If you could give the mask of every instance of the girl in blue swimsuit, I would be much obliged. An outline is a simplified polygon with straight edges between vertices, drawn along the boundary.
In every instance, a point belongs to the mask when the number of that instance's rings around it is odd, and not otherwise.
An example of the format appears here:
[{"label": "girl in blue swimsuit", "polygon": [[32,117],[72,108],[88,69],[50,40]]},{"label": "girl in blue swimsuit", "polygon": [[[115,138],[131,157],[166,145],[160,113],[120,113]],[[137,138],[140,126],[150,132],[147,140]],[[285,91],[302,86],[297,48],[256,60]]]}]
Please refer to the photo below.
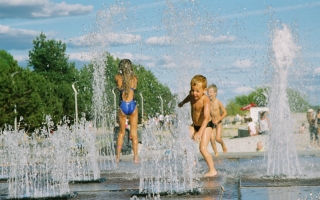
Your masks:
[{"label": "girl in blue swimsuit", "polygon": [[120,129],[117,142],[116,162],[120,162],[120,157],[123,141],[125,134],[125,125],[127,116],[129,116],[130,124],[130,134],[132,138],[132,142],[134,158],[134,163],[138,163],[139,161],[137,153],[138,153],[138,137],[137,133],[138,119],[138,109],[136,103],[134,99],[134,93],[137,86],[138,80],[134,73],[134,70],[131,61],[128,59],[122,59],[119,64],[119,72],[115,77],[116,85],[120,92],[119,113],[118,113]]}]

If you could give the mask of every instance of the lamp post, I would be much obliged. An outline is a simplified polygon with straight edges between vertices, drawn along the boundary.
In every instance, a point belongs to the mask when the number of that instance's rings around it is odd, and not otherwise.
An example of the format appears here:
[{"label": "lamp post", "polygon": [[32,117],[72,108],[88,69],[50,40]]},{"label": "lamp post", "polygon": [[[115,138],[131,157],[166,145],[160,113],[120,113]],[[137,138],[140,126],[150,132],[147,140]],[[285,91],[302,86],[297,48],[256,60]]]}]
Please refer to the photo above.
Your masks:
[{"label": "lamp post", "polygon": [[116,125],[117,112],[116,103],[116,95],[114,91],[116,88],[114,88],[113,87],[112,92],[114,96],[114,110],[115,114],[114,112],[115,120],[116,121],[114,121]]},{"label": "lamp post", "polygon": [[75,124],[78,124],[78,113],[77,98],[77,90],[76,90],[74,85],[79,81],[77,81],[73,83],[72,86],[73,89],[75,93]]},{"label": "lamp post", "polygon": [[[14,112],[15,116],[14,123],[14,132],[17,133],[17,116],[16,103],[14,106]],[[21,73],[18,71],[15,72],[11,74],[12,79],[13,79],[13,78],[17,73]],[[14,81],[12,80],[13,82],[14,85]]]},{"label": "lamp post", "polygon": [[158,96],[159,99],[160,97],[161,103],[161,113],[163,116],[163,100],[161,96]]},{"label": "lamp post", "polygon": [[141,97],[141,103],[142,113],[142,117],[141,117],[143,120],[144,113],[144,109],[143,105],[144,107],[143,102],[143,97],[142,93],[139,93]]}]

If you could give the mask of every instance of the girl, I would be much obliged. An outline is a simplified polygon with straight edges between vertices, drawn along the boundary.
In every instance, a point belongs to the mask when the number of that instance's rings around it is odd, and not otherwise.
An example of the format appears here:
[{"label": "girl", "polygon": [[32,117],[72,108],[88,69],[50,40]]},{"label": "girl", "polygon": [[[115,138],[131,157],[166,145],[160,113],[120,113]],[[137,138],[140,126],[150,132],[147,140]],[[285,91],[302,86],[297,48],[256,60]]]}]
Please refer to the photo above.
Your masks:
[{"label": "girl", "polygon": [[132,142],[134,158],[134,163],[138,163],[139,161],[137,153],[138,151],[138,137],[137,133],[138,119],[138,109],[136,103],[134,99],[134,93],[137,87],[138,80],[134,73],[133,67],[131,61],[128,59],[122,59],[119,64],[119,71],[115,78],[116,84],[118,89],[120,93],[119,112],[118,114],[119,120],[120,131],[119,132],[117,143],[116,162],[120,162],[120,155],[125,134],[126,120],[127,116],[129,116],[130,126],[130,135],[132,138]]}]

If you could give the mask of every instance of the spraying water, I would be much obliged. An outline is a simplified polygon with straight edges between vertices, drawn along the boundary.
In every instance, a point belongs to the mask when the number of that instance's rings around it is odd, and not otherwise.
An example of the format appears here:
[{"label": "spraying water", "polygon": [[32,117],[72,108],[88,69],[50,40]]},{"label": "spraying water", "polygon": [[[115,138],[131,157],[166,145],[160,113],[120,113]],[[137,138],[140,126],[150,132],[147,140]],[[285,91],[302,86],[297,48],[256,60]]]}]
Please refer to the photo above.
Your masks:
[{"label": "spraying water", "polygon": [[[188,128],[192,122],[190,118],[190,105],[186,104],[183,108],[176,107],[175,112],[176,116],[175,125],[170,131],[163,133],[152,130],[153,124],[149,125],[143,135],[143,147],[140,154],[142,158],[140,177],[140,185],[139,190],[143,193],[170,193],[196,192],[199,187],[199,177],[201,177],[200,171],[197,154],[199,153],[198,145],[189,136],[189,132]],[[200,11],[194,6],[200,6],[197,2],[191,1],[178,6],[172,1],[167,1],[165,11],[162,20],[167,34],[165,38],[174,44],[170,50],[170,56],[166,57],[169,61],[170,59],[180,66],[173,66],[166,75],[177,81],[175,83],[178,90],[178,97],[177,101],[184,99],[190,89],[190,80],[197,72],[202,63],[201,58],[202,47],[201,42],[196,40],[196,36],[213,37],[208,33],[212,33],[209,22],[212,18],[203,18],[199,13]]]},{"label": "spraying water", "polygon": [[288,101],[287,90],[286,92],[288,81],[288,73],[299,50],[299,48],[295,43],[291,31],[287,25],[283,24],[283,29],[277,28],[273,32],[272,49],[275,60],[272,64],[275,70],[269,98],[271,130],[269,141],[268,154],[268,174],[273,175],[289,175],[300,174],[300,168],[293,138],[293,124],[294,122],[291,113]]}]

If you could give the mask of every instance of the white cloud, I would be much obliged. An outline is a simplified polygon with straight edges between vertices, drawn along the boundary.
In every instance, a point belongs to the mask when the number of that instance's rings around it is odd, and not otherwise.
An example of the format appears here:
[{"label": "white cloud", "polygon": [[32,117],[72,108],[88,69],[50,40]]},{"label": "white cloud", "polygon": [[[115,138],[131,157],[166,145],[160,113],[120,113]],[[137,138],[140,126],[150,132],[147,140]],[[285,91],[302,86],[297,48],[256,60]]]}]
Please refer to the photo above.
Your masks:
[{"label": "white cloud", "polygon": [[151,45],[157,45],[161,46],[170,45],[172,44],[172,38],[168,36],[164,36],[162,37],[151,37],[145,40],[145,43]]},{"label": "white cloud", "polygon": [[239,60],[235,62],[232,64],[232,66],[243,69],[244,68],[250,68],[252,66],[252,62],[249,60]]},{"label": "white cloud", "polygon": [[265,14],[269,12],[271,13],[274,12],[278,12],[291,11],[305,9],[314,7],[318,7],[320,6],[320,2],[312,2],[314,3],[296,4],[298,5],[279,7],[274,7],[274,8],[270,6],[265,9],[262,10],[248,11],[235,14],[226,15],[221,17],[222,19],[226,18],[230,19],[231,18],[237,18],[251,16],[261,15]]},{"label": "white cloud", "polygon": [[[21,49],[28,49],[32,47],[32,40],[41,33],[37,31],[24,29],[19,29],[11,28],[7,26],[0,25],[0,40],[1,48],[6,50]],[[50,33],[47,35],[51,35]]]},{"label": "white cloud", "polygon": [[14,59],[18,61],[19,63],[22,62],[26,62],[28,59],[29,61],[29,59],[28,55],[14,55]]},{"label": "white cloud", "polygon": [[69,59],[72,60],[84,62],[90,62],[93,58],[94,56],[92,54],[88,53],[80,52],[82,53],[69,53]]},{"label": "white cloud", "polygon": [[249,87],[238,87],[234,89],[233,92],[239,94],[247,93],[253,91],[253,88]]},{"label": "white cloud", "polygon": [[141,36],[139,35],[128,34],[118,33],[108,33],[104,34],[90,34],[83,36],[77,37],[70,40],[70,44],[72,45],[79,46],[99,46],[106,47],[104,46],[124,45],[133,44],[141,40]]},{"label": "white cloud", "polygon": [[1,7],[0,8],[0,18],[41,18],[56,17],[67,16],[82,15],[90,13],[93,9],[93,6],[89,5],[90,6],[86,6],[79,4],[68,4],[64,2],[58,3],[51,2],[48,0],[27,0],[29,1],[23,0],[0,0]]},{"label": "white cloud", "polygon": [[197,40],[197,42],[206,43],[222,43],[231,42],[236,40],[236,37],[234,36],[225,35],[221,35],[217,37],[214,37],[210,35],[201,35]]},{"label": "white cloud", "polygon": [[126,52],[125,53],[119,52],[113,52],[115,53],[110,53],[115,57],[116,57],[120,59],[129,59],[133,61],[147,61],[151,60],[151,57],[146,55],[141,54],[137,54]]}]

